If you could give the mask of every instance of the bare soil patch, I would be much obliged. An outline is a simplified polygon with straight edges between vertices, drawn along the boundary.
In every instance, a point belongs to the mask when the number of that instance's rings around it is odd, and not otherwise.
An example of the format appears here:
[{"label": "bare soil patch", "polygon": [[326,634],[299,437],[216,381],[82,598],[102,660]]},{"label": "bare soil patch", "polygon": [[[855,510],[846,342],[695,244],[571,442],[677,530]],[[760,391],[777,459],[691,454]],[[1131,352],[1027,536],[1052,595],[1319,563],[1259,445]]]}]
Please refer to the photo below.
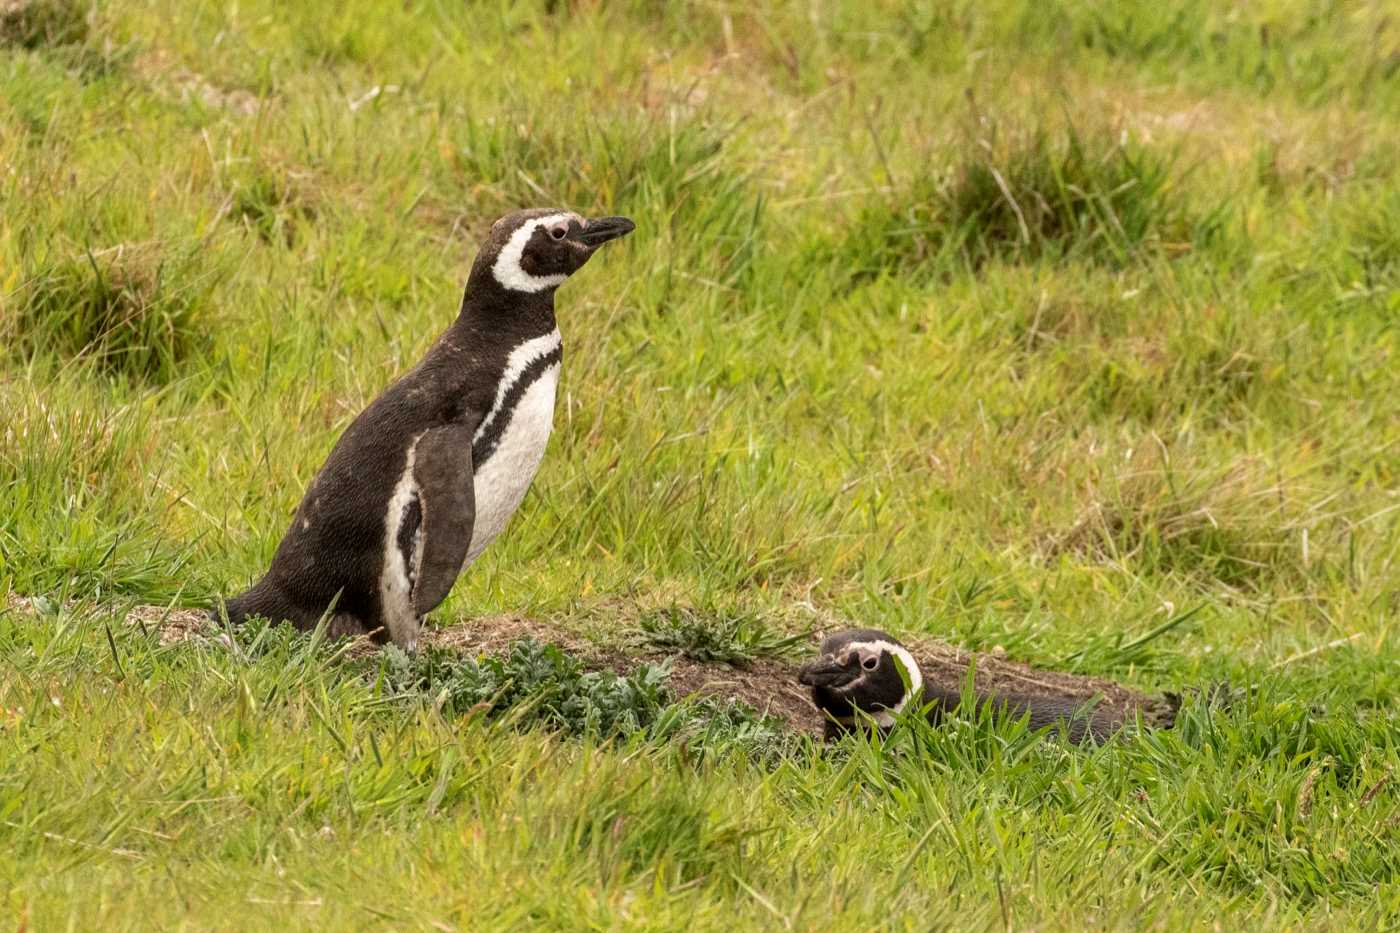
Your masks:
[{"label": "bare soil patch", "polygon": [[723,699],[740,700],[761,713],[782,720],[792,730],[818,736],[822,731],[822,721],[811,701],[809,690],[797,684],[797,666],[783,661],[767,659],[757,660],[743,667],[735,667],[724,664],[706,664],[683,658],[672,659],[670,685],[678,696],[707,696]]}]

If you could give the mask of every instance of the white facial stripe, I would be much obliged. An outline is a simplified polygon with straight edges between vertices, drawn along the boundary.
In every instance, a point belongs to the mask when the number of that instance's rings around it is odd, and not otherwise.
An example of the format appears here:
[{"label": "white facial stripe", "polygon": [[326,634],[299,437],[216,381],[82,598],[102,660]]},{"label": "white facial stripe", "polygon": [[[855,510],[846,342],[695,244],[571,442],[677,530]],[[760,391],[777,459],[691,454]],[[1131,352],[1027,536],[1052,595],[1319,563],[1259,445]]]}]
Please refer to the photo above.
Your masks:
[{"label": "white facial stripe", "polygon": [[568,276],[562,274],[538,276],[526,272],[521,265],[524,249],[536,229],[563,220],[577,219],[574,214],[560,213],[542,217],[526,222],[513,233],[499,254],[492,268],[493,275],[500,285],[509,290],[531,293],[536,293],[562,284]]},{"label": "white facial stripe", "polygon": [[509,390],[518,381],[525,370],[534,360],[552,353],[561,346],[561,335],[556,328],[548,334],[528,340],[512,350],[507,359],[506,366],[498,385],[496,394],[491,408],[483,419],[473,438],[474,443],[481,438],[499,415]]},{"label": "white facial stripe", "polygon": [[[413,438],[408,450],[405,466],[388,503],[385,519],[385,535],[379,588],[381,600],[381,611],[393,642],[405,651],[413,651],[416,647],[419,629],[417,614],[414,608],[408,567],[398,549],[397,540],[405,508],[417,493],[417,485],[413,477],[413,472],[419,436]],[[419,556],[415,554],[414,559],[416,564]]]},{"label": "white facial stripe", "polygon": [[893,712],[897,714],[902,711],[909,700],[921,691],[923,680],[920,668],[910,652],[900,645],[882,641],[877,643],[881,647],[891,653],[904,666],[910,681],[908,688],[898,704],[894,707]]},{"label": "white facial stripe", "polygon": [[[921,670],[910,652],[901,645],[880,639],[872,641],[855,642],[848,646],[850,650],[861,651],[868,650],[877,654],[882,651],[889,653],[903,665],[909,677],[909,687],[892,710],[879,710],[873,716],[881,726],[892,726],[894,721],[893,715],[901,712],[911,698],[921,690],[923,682]],[[858,679],[841,692],[848,693],[863,682],[867,675],[863,673]]]}]

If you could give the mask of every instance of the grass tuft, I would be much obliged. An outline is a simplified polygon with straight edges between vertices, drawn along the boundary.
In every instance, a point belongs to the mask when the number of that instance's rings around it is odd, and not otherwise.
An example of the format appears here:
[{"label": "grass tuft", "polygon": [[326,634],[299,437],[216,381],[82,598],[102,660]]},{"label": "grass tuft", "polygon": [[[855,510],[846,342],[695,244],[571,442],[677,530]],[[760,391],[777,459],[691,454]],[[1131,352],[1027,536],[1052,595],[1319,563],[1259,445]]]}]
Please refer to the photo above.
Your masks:
[{"label": "grass tuft", "polygon": [[136,405],[115,405],[81,382],[81,374],[69,374],[65,404],[0,385],[0,407],[14,419],[0,425],[0,494],[10,509],[0,527],[0,547],[7,583],[23,593],[54,593],[60,600],[75,596],[130,594],[163,605],[203,577],[203,569],[189,566],[194,537],[160,527],[170,517],[167,449],[151,433],[149,412]]},{"label": "grass tuft", "polygon": [[1197,215],[1181,190],[1182,169],[1172,151],[1150,147],[1100,131],[1083,134],[1072,127],[1060,133],[1037,129],[1004,133],[992,132],[965,142],[949,168],[926,167],[884,201],[871,202],[858,218],[846,249],[858,257],[857,273],[910,272],[923,268],[980,267],[991,261],[1025,262],[1079,259],[1119,266],[1146,254],[1174,256],[1210,239],[1221,225],[1219,211]]},{"label": "grass tuft", "polygon": [[1169,154],[1101,136],[1085,139],[1071,129],[1063,139],[1053,139],[1042,131],[1001,145],[983,140],[957,169],[943,195],[942,210],[968,261],[976,266],[991,258],[1022,259],[1081,254],[1093,259],[1124,262],[1146,246],[1160,247],[1168,240],[1182,238],[1189,229],[1186,211],[1173,188],[1174,165]]},{"label": "grass tuft", "polygon": [[129,59],[132,48],[112,42],[99,25],[98,6],[89,0],[0,0],[0,48],[19,49],[39,54],[61,66],[70,69],[85,81],[113,74],[117,67]]},{"label": "grass tuft", "polygon": [[1087,495],[1088,506],[1071,528],[1050,538],[1049,554],[1071,553],[1087,559],[1129,564],[1140,572],[1176,575],[1250,591],[1283,579],[1296,586],[1308,579],[1311,561],[1328,552],[1325,542],[1337,515],[1321,511],[1300,482],[1278,476],[1260,459],[1242,459],[1225,468],[1181,467],[1162,449],[1137,454],[1126,470],[1101,483]]},{"label": "grass tuft", "polygon": [[201,314],[214,281],[196,247],[172,252],[155,245],[121,245],[100,251],[38,260],[10,300],[17,308],[12,339],[29,357],[43,352],[92,362],[103,371],[164,382],[177,377],[184,361],[208,346]]},{"label": "grass tuft", "polygon": [[1347,213],[1347,224],[1350,228],[1350,254],[1358,268],[1358,284],[1366,288],[1387,289],[1393,294],[1400,285],[1400,193],[1392,190],[1365,200],[1364,206],[1352,205]]},{"label": "grass tuft", "polygon": [[0,0],[0,46],[14,46],[31,50],[81,44],[88,38],[90,5],[80,0]]},{"label": "grass tuft", "polygon": [[289,247],[293,245],[298,228],[315,220],[319,213],[316,196],[302,174],[269,166],[259,166],[254,172],[233,182],[230,192],[229,219],[250,229],[265,243]]}]

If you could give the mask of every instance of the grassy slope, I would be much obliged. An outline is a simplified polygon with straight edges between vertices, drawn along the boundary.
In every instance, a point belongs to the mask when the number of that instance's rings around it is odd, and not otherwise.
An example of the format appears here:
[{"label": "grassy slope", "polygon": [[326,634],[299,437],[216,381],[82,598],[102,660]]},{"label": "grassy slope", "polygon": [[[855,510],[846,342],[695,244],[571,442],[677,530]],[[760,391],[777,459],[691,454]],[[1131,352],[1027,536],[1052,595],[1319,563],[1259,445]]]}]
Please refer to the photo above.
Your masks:
[{"label": "grassy slope", "polygon": [[[92,15],[52,0],[0,21],[0,329],[10,350],[0,380],[0,591],[83,599],[89,608],[39,622],[0,616],[0,876],[4,909],[38,927],[152,924],[562,923],[863,925],[892,913],[913,924],[1175,925],[1229,912],[1236,921],[1367,925],[1400,911],[1400,757],[1396,737],[1400,434],[1400,82],[1397,25],[1378,6],[1259,1],[1227,16],[1212,5],[950,3],[804,4],[757,14],[740,5],[330,4],[111,2]],[[99,620],[133,602],[197,602],[244,583],[265,565],[304,483],[350,417],[447,325],[476,236],[502,210],[537,202],[633,215],[640,230],[563,290],[559,311],[568,349],[555,441],[519,521],[459,585],[438,618],[522,610],[610,640],[634,603],[674,601],[800,623],[806,608],[1155,686],[1229,678],[1260,693],[1225,723],[1073,756],[987,732],[908,736],[908,747],[761,766],[737,750],[698,762],[666,745],[608,746],[379,705],[371,688],[290,649],[251,661],[102,628]],[[1196,603],[1203,611],[1141,652],[1120,646]]]}]

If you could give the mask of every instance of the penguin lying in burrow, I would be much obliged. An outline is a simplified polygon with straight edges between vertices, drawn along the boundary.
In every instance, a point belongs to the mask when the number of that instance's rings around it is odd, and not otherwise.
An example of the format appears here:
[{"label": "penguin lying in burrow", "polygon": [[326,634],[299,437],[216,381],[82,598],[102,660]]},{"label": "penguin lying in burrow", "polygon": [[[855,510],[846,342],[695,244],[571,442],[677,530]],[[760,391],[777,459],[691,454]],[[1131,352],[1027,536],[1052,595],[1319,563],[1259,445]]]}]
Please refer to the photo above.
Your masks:
[{"label": "penguin lying in burrow", "polygon": [[533,209],[510,213],[495,222],[471,269],[458,316],[415,367],[375,399],[345,430],[307,490],[264,578],[223,606],[231,624],[255,615],[312,630],[324,617],[333,637],[367,633],[411,651],[416,647],[422,617],[443,601],[460,573],[503,531],[522,500],[540,464],[550,432],[563,348],[555,317],[554,292],[604,244],[631,233],[635,225],[625,217],[590,219],[560,209]]},{"label": "penguin lying in burrow", "polygon": [[[905,708],[923,708],[934,725],[962,705],[962,693],[926,680],[917,661],[906,647],[884,631],[870,629],[840,631],[823,639],[818,658],[800,669],[798,682],[812,688],[812,700],[824,719],[826,739],[831,740],[852,731],[869,728],[887,733]],[[1080,700],[997,692],[976,694],[977,711],[987,706],[1014,718],[1025,717],[1032,732],[1047,728],[1053,733],[1066,735],[1072,743],[1102,743],[1135,723],[1130,716]],[[1168,693],[1163,698],[1164,709],[1142,719],[1146,725],[1171,728],[1181,699]]]}]

